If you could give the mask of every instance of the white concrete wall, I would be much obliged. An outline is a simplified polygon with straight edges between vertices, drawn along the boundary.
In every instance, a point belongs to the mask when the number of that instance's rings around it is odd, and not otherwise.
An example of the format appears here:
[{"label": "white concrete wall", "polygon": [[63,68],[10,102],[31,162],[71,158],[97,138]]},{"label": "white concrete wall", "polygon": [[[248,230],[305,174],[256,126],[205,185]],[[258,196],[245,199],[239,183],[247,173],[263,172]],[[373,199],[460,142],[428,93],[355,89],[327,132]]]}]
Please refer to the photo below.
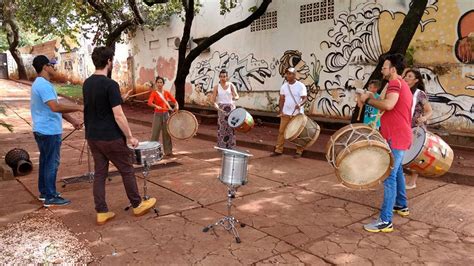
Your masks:
[{"label": "white concrete wall", "polygon": [[[283,80],[280,70],[292,65],[298,69],[298,79],[308,86],[311,101],[306,108],[309,114],[336,119],[348,119],[354,106],[354,90],[350,87],[356,79],[367,80],[378,57],[390,48],[393,38],[407,11],[410,0],[335,0],[333,18],[328,18],[314,22],[300,23],[300,13],[302,6],[308,4],[331,5],[329,0],[273,0],[267,12],[277,12],[277,28],[252,32],[250,27],[223,38],[195,60],[191,68],[186,87],[186,102],[207,107],[211,88],[218,82],[218,72],[223,68],[228,70],[242,97],[237,104],[250,109],[273,112],[277,106],[278,92]],[[468,33],[474,31],[474,23],[470,20],[474,15],[472,0],[429,1],[428,7],[411,45],[416,63],[423,73],[434,112],[433,118],[429,123],[433,126],[439,126],[450,130],[474,133],[474,73],[473,62],[463,63],[457,58],[456,43]],[[161,27],[152,32],[139,30],[129,42],[117,46],[113,77],[124,87],[131,87],[133,81],[137,91],[145,89],[144,84],[153,80],[159,74],[168,80],[165,87],[171,91],[176,72],[178,51],[174,46],[173,39],[182,35],[183,21],[175,16],[167,26]],[[209,36],[226,25],[241,20],[249,15],[248,8],[257,2],[248,0],[225,16],[219,15],[219,5],[217,0],[202,0],[203,6],[194,21],[191,36],[195,39]]]}]

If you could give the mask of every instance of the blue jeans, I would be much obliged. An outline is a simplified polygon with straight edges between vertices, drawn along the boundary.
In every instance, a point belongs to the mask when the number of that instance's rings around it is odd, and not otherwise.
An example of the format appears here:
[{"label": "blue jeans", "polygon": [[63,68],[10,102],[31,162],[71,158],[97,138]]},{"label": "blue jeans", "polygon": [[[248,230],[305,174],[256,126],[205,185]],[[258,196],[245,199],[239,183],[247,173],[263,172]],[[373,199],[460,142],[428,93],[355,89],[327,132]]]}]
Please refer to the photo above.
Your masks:
[{"label": "blue jeans", "polygon": [[405,151],[403,150],[391,149],[394,159],[394,167],[391,171],[390,174],[384,182],[384,200],[382,206],[380,215],[380,219],[385,222],[391,222],[393,214],[393,209],[395,205],[401,207],[407,207],[407,202],[405,182],[405,178],[403,172],[403,168],[402,163]]},{"label": "blue jeans", "polygon": [[60,160],[61,135],[44,135],[37,132],[34,132],[35,139],[37,143],[40,152],[39,163],[39,172],[38,187],[40,194],[42,194],[48,199],[53,198],[56,194],[56,178]]}]

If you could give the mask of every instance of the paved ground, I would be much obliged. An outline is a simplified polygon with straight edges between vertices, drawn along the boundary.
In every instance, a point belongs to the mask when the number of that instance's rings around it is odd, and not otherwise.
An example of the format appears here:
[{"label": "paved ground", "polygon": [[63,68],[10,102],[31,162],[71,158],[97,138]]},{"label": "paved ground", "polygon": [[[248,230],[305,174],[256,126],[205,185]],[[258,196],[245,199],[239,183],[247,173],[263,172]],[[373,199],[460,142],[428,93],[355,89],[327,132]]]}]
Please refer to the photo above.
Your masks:
[{"label": "paved ground", "polygon": [[[9,109],[6,120],[16,126],[13,134],[0,129],[0,154],[4,155],[11,148],[20,147],[29,151],[35,166],[31,174],[12,181],[0,182],[0,226],[17,222],[27,214],[39,209],[43,212],[50,212],[70,230],[90,251],[94,257],[93,264],[195,264],[216,265],[285,263],[290,264],[399,264],[404,263],[469,264],[474,262],[474,210],[471,206],[474,199],[474,187],[444,182],[440,179],[420,179],[417,189],[409,192],[411,214],[409,218],[394,217],[395,232],[388,234],[370,234],[362,230],[362,224],[376,217],[383,192],[380,187],[365,191],[350,190],[338,184],[335,175],[327,162],[308,158],[294,160],[288,155],[275,158],[268,157],[268,151],[247,148],[253,155],[249,167],[249,183],[239,189],[233,213],[249,226],[239,229],[243,243],[237,244],[229,233],[220,228],[207,233],[201,232],[204,226],[213,222],[225,214],[226,189],[217,178],[221,163],[220,154],[213,149],[214,142],[195,138],[188,141],[174,141],[176,158],[162,160],[150,173],[149,194],[158,198],[159,217],[152,214],[137,218],[122,209],[128,204],[119,176],[113,176],[107,187],[107,197],[110,209],[118,214],[116,218],[105,226],[95,226],[91,183],[70,184],[59,190],[74,203],[66,207],[42,209],[40,202],[35,199],[38,157],[37,148],[31,133],[28,96],[29,87],[2,80],[0,84],[0,97]],[[86,156],[81,154],[84,141],[82,131],[72,134],[63,144],[59,178],[79,176],[87,172]],[[150,127],[132,123],[132,131],[143,141],[150,137]],[[65,134],[72,128],[65,124]],[[143,180],[138,177],[140,187]]]}]

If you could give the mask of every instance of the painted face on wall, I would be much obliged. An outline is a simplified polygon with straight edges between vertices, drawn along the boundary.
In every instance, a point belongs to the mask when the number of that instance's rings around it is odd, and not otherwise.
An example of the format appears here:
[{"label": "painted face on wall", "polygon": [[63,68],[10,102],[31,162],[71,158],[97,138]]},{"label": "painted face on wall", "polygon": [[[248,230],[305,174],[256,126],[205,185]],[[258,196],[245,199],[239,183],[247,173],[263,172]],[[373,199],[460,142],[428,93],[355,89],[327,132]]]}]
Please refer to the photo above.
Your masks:
[{"label": "painted face on wall", "polygon": [[302,58],[302,53],[296,50],[289,50],[285,51],[284,55],[280,58],[280,62],[279,71],[282,76],[285,76],[285,73],[288,68],[295,68],[296,72],[295,73],[295,79],[303,83],[308,87],[314,86],[315,81],[313,79],[310,75],[310,71],[309,67],[306,63]]},{"label": "painted face on wall", "polygon": [[456,56],[460,62],[467,64],[474,64],[474,10],[471,10],[463,15],[459,20],[458,25],[458,39],[455,46]]}]

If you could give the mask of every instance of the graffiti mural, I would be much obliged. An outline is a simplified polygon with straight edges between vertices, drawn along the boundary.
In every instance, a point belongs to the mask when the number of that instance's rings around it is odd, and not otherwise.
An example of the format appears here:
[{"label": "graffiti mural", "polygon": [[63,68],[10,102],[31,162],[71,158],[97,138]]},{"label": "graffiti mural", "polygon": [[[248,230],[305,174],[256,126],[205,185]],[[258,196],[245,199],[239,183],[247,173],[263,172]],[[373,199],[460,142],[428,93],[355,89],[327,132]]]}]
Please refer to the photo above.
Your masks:
[{"label": "graffiti mural", "polygon": [[455,46],[456,56],[459,61],[468,64],[474,64],[474,9],[462,15],[460,19],[459,19],[457,32],[458,34],[458,39]]},{"label": "graffiti mural", "polygon": [[472,123],[474,120],[474,97],[467,95],[454,95],[446,92],[439,80],[438,76],[430,69],[426,68],[419,68],[420,71],[423,77],[428,96],[434,112],[432,117],[429,121],[429,125],[436,125],[451,119],[460,118],[466,119]]},{"label": "graffiti mural", "polygon": [[284,77],[285,73],[288,68],[292,67],[296,69],[296,79],[301,82],[305,85],[307,89],[308,95],[307,107],[314,101],[319,89],[318,85],[319,81],[320,73],[323,67],[320,62],[316,57],[315,54],[311,54],[314,60],[315,61],[311,63],[312,67],[312,71],[306,62],[302,58],[302,53],[297,50],[287,50],[280,59],[279,70],[281,77]]},{"label": "graffiti mural", "polygon": [[327,56],[325,61],[326,65],[326,72],[331,73],[338,72],[348,65],[351,59],[356,62],[365,63],[376,63],[379,57],[382,53],[378,28],[379,17],[383,9],[382,5],[374,2],[370,2],[357,5],[355,9],[341,12],[334,17],[335,26],[328,31],[329,40],[321,42],[321,46],[326,48],[333,49]]},{"label": "graffiti mural", "polygon": [[214,84],[217,84],[220,70],[225,69],[229,74],[229,81],[233,83],[239,91],[253,91],[252,81],[256,82],[263,85],[266,79],[272,76],[272,66],[265,61],[256,59],[252,53],[241,59],[236,53],[219,52],[214,52],[210,59],[201,61],[197,63],[191,72],[191,82],[197,91],[208,95],[212,90]]},{"label": "graffiti mural", "polygon": [[317,109],[315,112],[326,116],[344,118],[350,117],[351,113],[355,106],[355,92],[356,88],[353,85],[356,80],[363,80],[368,78],[369,74],[365,73],[363,66],[359,66],[352,69],[348,75],[343,76],[339,74],[334,75],[332,79],[327,79],[324,83],[324,89],[318,98],[317,105]]},{"label": "graffiti mural", "polygon": [[[381,4],[373,1],[370,1],[357,5],[354,9],[341,12],[334,19],[335,26],[328,30],[328,34],[329,40],[321,42],[321,47],[325,47],[332,50],[326,57],[326,72],[331,73],[340,71],[348,65],[352,63],[363,64],[377,64],[379,56],[383,54],[383,48],[379,24],[393,20],[397,17],[405,17],[404,13],[385,10]],[[436,22],[434,18],[429,18],[420,21],[420,31],[423,32],[428,24]],[[426,9],[427,14],[429,9],[437,10],[437,0],[430,0]],[[392,26],[392,31],[395,32]]]}]

